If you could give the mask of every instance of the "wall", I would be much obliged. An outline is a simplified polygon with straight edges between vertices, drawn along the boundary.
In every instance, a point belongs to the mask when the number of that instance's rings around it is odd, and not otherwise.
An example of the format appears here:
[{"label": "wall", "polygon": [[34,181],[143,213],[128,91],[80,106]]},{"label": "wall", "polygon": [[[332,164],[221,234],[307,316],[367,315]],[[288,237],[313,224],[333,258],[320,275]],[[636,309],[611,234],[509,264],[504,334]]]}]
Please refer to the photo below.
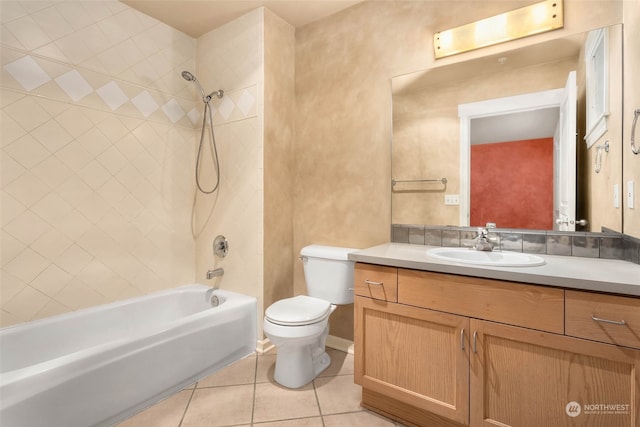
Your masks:
[{"label": "wall", "polygon": [[[258,308],[262,307],[263,277],[263,192],[264,186],[263,175],[264,35],[264,9],[257,9],[200,37],[197,41],[197,75],[206,91],[221,89],[225,91],[224,99],[215,101],[214,128],[220,167],[220,187],[213,195],[197,194],[194,227],[196,239],[196,281],[257,297],[259,301]],[[215,185],[215,170],[211,160],[211,153],[209,148],[203,158],[207,160],[203,168],[203,182],[209,190]],[[212,245],[216,235],[224,235],[229,241],[229,254],[224,258],[214,257]],[[206,281],[206,271],[215,268],[224,268],[225,276]],[[221,104],[226,101],[226,108]]]},{"label": "wall", "polygon": [[[219,190],[213,195],[197,194],[194,226],[196,237],[196,277],[198,281],[256,297],[259,301],[258,330],[261,336],[264,309],[277,300],[292,295],[293,236],[292,231],[292,188],[294,92],[294,28],[267,9],[259,8],[227,24],[200,37],[197,42],[198,75],[207,91],[223,88],[226,97],[215,102],[214,131],[218,147],[221,179]],[[225,235],[231,248],[226,258],[213,257],[212,242],[218,234]],[[203,179],[209,189],[215,185],[214,165],[208,162],[203,170]],[[206,271],[215,268],[224,268],[225,276],[206,281]],[[211,159],[210,149],[203,158]]]},{"label": "wall", "polygon": [[[356,247],[365,247],[389,241],[390,207],[390,164],[391,108],[390,77],[429,67],[434,63],[431,38],[435,31],[522,6],[528,2],[484,1],[481,8],[473,1],[450,2],[364,2],[337,14],[299,29],[296,34],[296,120],[294,212],[294,252],[311,242]],[[460,61],[588,29],[621,22],[621,2],[590,2],[587,8],[581,0],[565,1],[565,29],[442,60],[441,64]],[[345,307],[331,315],[332,334],[346,338],[352,337],[353,324],[351,307]],[[294,266],[294,288],[297,293],[304,292],[304,281],[300,265]],[[318,159],[325,159],[321,167],[317,167]]]},{"label": "wall", "polygon": [[544,230],[553,230],[553,138],[544,138],[540,139],[471,145],[470,226],[484,226],[489,222],[495,223],[501,228],[518,228]]},{"label": "wall", "polygon": [[[601,231],[603,227],[620,232],[623,230],[623,215],[621,207],[615,209],[613,201],[613,185],[618,183],[621,193],[623,188],[622,181],[622,123],[622,114],[623,102],[618,96],[614,97],[610,95],[609,112],[607,119],[608,129],[591,147],[587,147],[585,140],[586,130],[586,112],[585,61],[582,55],[579,61],[579,73],[578,102],[579,117],[577,130],[578,134],[577,147],[579,157],[578,170],[578,219],[588,219],[590,231]],[[609,94],[615,94],[623,93],[622,58],[622,25],[617,25],[609,28],[608,34],[609,44]],[[610,144],[609,153],[602,151],[601,168],[599,173],[595,172],[596,153],[598,145],[602,145],[608,140]]]},{"label": "wall", "polygon": [[264,287],[264,309],[276,301],[293,295],[293,263],[298,261],[293,252],[293,146],[295,115],[295,29],[269,10],[265,8],[265,64],[264,149]]},{"label": "wall", "polygon": [[[624,233],[640,239],[640,155],[633,155],[630,148],[631,130],[634,109],[640,109],[640,80],[637,75],[640,68],[640,32],[636,30],[640,24],[640,3],[636,1],[623,1],[624,32],[623,36],[624,56],[624,81],[623,132],[622,145],[623,167],[624,174],[622,187],[625,191],[621,193],[626,194],[628,180],[633,180],[635,184],[635,208],[631,210],[623,200],[624,225]],[[635,133],[636,147],[640,147],[640,121]]]},{"label": "wall", "polygon": [[193,87],[180,77],[181,70],[195,67],[195,40],[116,1],[60,2],[2,1],[1,152],[2,257],[0,295],[2,326],[74,310],[192,282],[194,278],[194,246],[189,223],[193,190],[193,124],[199,120],[193,101]]}]

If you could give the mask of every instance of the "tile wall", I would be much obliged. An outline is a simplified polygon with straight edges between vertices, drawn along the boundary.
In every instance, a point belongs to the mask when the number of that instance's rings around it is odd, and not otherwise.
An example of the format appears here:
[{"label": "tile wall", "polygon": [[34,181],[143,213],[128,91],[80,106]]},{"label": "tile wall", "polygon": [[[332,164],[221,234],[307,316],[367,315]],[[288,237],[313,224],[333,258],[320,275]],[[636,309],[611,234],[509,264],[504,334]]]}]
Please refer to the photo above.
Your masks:
[{"label": "tile wall", "polygon": [[[201,114],[193,86],[180,77],[181,69],[194,70],[196,40],[114,0],[100,1],[1,1],[1,11],[1,205],[2,235],[0,304],[2,326],[87,307],[194,281],[195,247],[191,231],[195,126],[199,126]],[[237,114],[238,107],[222,104],[216,118]]]},{"label": "tile wall", "polygon": [[[197,40],[197,75],[206,91],[222,89],[227,93],[247,92],[253,99],[252,107],[243,118],[216,126],[214,130],[220,162],[220,186],[218,191],[211,195],[198,194],[196,201],[196,215],[194,226],[196,237],[196,281],[253,296],[259,299],[258,308],[262,309],[263,273],[263,218],[264,208],[263,193],[264,189],[263,166],[264,139],[263,135],[264,51],[264,8],[258,8],[235,20],[205,34]],[[212,243],[217,235],[224,235],[229,243],[229,254],[224,258],[213,256]],[[205,276],[208,269],[223,268],[225,272],[224,276],[208,281]],[[215,183],[210,174],[204,183],[210,189]],[[213,171],[211,163],[208,159],[204,166],[207,171]]]}]

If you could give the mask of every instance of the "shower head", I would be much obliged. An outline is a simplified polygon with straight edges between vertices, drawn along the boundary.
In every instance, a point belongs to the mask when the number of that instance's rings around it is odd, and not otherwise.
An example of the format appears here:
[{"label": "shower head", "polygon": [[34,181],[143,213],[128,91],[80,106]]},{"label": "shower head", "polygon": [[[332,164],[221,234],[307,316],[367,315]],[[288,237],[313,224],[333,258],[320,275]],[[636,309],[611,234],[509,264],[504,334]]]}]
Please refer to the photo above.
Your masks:
[{"label": "shower head", "polygon": [[181,74],[184,79],[188,81],[193,81],[201,92],[203,101],[204,103],[208,103],[215,94],[218,98],[222,98],[224,93],[223,90],[219,90],[215,91],[208,95],[205,94],[204,90],[195,76],[195,75],[190,72],[185,70]]},{"label": "shower head", "polygon": [[181,74],[184,79],[188,81],[196,81],[196,79],[194,75],[188,71],[184,70]]}]

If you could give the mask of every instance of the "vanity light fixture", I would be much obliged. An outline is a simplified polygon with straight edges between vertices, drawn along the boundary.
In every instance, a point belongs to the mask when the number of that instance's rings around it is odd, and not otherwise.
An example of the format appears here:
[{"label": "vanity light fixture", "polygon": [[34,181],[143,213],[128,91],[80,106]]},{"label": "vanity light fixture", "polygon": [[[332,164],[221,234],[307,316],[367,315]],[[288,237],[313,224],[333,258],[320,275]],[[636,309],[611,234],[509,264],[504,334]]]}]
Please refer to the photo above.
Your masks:
[{"label": "vanity light fixture", "polygon": [[435,58],[440,58],[464,52],[553,30],[563,28],[563,9],[562,0],[547,0],[471,23],[435,33],[434,38],[434,44]]}]

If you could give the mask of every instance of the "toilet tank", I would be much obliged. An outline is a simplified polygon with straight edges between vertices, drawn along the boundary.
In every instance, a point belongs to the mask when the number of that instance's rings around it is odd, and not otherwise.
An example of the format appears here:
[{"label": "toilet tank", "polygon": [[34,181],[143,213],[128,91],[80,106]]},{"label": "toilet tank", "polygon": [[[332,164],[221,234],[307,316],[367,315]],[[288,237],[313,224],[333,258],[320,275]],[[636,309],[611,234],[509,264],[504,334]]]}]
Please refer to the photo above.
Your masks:
[{"label": "toilet tank", "polygon": [[354,261],[348,260],[348,254],[359,249],[317,245],[303,247],[300,253],[303,262],[305,279],[308,295],[329,301],[333,304],[349,304],[354,302],[353,282],[354,268]]}]

